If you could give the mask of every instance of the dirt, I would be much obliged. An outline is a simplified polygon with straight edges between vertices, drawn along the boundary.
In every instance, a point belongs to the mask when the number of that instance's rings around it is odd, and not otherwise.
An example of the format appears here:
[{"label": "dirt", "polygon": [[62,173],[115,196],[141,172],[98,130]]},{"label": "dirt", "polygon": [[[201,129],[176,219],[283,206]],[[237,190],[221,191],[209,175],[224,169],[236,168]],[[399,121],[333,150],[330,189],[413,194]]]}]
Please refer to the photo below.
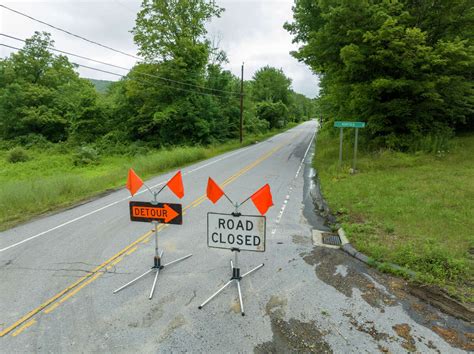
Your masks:
[{"label": "dirt", "polygon": [[408,291],[413,295],[438,308],[444,312],[450,315],[468,322],[474,323],[474,309],[468,305],[462,303],[452,298],[439,287],[426,285],[422,286],[421,285],[409,284],[408,287]]},{"label": "dirt", "polygon": [[378,341],[382,340],[386,341],[390,337],[387,333],[381,332],[377,330],[373,321],[367,321],[363,323],[358,322],[352,315],[353,314],[343,314],[347,317],[349,317],[350,321],[349,321],[354,328],[361,332],[368,334],[375,340]]},{"label": "dirt", "polygon": [[404,340],[402,344],[402,347],[406,349],[410,352],[412,352],[416,351],[415,339],[410,335],[411,328],[408,324],[404,323],[405,324],[399,324],[392,326],[392,327],[399,337],[403,338]]},{"label": "dirt", "polygon": [[286,299],[273,296],[266,305],[266,314],[270,317],[273,336],[272,340],[258,345],[254,348],[254,353],[332,353],[330,346],[323,338],[327,333],[318,329],[314,321],[304,322],[294,319],[284,320],[285,310],[287,303]]},{"label": "dirt", "polygon": [[436,332],[439,335],[447,342],[454,346],[458,347],[467,351],[474,351],[474,334],[470,333],[466,333],[463,335],[453,330],[448,328],[444,328],[440,326],[432,326],[432,330]]},{"label": "dirt", "polygon": [[[423,326],[432,329],[442,323],[444,327],[443,335],[437,332],[444,340],[452,346],[466,350],[472,350],[474,338],[469,336],[468,333],[474,333],[472,323],[466,322],[442,314],[435,308],[428,303],[421,300],[418,292],[406,281],[400,278],[379,272],[375,269],[369,267],[339,250],[320,247],[315,247],[310,253],[300,254],[306,263],[314,266],[316,276],[321,280],[332,286],[347,297],[352,297],[354,288],[360,289],[362,298],[372,307],[380,309],[380,312],[384,312],[386,306],[401,305],[412,319]],[[378,333],[376,324],[371,322],[361,323],[348,316],[353,327],[359,331],[368,334],[377,341],[396,340],[396,337],[389,336],[385,333]],[[403,341],[402,346],[408,351],[416,351],[416,343],[407,324],[402,323],[392,327]],[[435,351],[439,351],[436,346],[428,341],[426,345]],[[338,271],[342,266],[345,272]],[[422,337],[416,340],[425,342]],[[427,293],[428,289],[423,288]]]}]

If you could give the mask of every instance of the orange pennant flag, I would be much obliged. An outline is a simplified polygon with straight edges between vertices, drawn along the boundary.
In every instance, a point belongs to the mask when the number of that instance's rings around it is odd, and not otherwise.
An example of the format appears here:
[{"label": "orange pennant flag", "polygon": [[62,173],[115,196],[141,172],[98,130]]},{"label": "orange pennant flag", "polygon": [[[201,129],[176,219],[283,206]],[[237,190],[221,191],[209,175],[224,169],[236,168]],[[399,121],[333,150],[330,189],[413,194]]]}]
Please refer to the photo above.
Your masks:
[{"label": "orange pennant flag", "polygon": [[177,197],[181,199],[184,195],[184,189],[182,179],[181,171],[178,171],[167,183],[167,185],[170,189]]},{"label": "orange pennant flag", "polygon": [[262,215],[264,215],[270,207],[274,205],[272,200],[272,196],[270,188],[271,187],[267,184],[260,189],[256,192],[250,197],[252,200],[254,204],[261,214]]},{"label": "orange pennant flag", "polygon": [[209,177],[208,179],[207,190],[207,197],[215,204],[224,194],[223,190],[220,187],[216,182]]},{"label": "orange pennant flag", "polygon": [[143,182],[140,177],[136,174],[134,170],[130,168],[128,173],[127,184],[126,182],[126,187],[130,192],[132,196],[142,187],[143,183]]}]

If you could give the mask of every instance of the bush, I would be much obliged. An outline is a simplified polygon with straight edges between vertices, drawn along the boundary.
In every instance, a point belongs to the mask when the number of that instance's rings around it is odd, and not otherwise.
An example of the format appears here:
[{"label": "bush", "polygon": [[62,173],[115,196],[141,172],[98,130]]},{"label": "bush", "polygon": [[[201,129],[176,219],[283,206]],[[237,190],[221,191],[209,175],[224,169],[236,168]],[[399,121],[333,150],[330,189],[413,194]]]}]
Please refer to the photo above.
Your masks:
[{"label": "bush", "polygon": [[6,158],[8,162],[13,163],[24,162],[30,160],[29,156],[27,152],[24,148],[20,147],[15,147],[8,152]]},{"label": "bush", "polygon": [[73,156],[73,164],[76,166],[98,165],[100,158],[98,151],[94,148],[90,146],[81,146]]}]

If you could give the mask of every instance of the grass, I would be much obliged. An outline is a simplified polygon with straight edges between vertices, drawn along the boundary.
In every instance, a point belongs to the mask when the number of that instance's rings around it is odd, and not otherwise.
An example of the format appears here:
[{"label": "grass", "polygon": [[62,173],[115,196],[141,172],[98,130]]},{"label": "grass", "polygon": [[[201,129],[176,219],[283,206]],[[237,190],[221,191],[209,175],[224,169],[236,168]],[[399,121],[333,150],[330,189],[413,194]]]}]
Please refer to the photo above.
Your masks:
[{"label": "grass", "polygon": [[318,137],[314,163],[321,181],[323,195],[343,226],[351,242],[359,250],[382,264],[381,268],[385,270],[384,262],[392,262],[416,272],[418,282],[440,285],[462,301],[474,302],[474,262],[472,253],[474,249],[474,135],[458,137],[452,141],[449,151],[439,151],[435,154],[419,153],[412,154],[383,150],[375,152],[360,152],[358,157],[357,174],[349,174],[352,152],[349,140],[344,146],[345,164],[338,168],[339,137],[329,135],[329,131],[323,131]]},{"label": "grass", "polygon": [[[213,146],[176,147],[171,149],[163,149],[136,156],[115,155],[111,156],[101,156],[97,164],[78,166],[74,164],[75,153],[60,146],[44,149],[27,149],[28,161],[14,163],[8,162],[9,152],[0,149],[0,230],[5,230],[39,215],[73,205],[109,190],[124,186],[128,170],[131,166],[144,179],[154,175],[191,164],[243,146],[265,139],[278,133],[283,130],[277,130],[259,135],[250,135],[245,138],[242,145],[236,140]],[[289,125],[284,129],[288,129],[295,125]]]}]

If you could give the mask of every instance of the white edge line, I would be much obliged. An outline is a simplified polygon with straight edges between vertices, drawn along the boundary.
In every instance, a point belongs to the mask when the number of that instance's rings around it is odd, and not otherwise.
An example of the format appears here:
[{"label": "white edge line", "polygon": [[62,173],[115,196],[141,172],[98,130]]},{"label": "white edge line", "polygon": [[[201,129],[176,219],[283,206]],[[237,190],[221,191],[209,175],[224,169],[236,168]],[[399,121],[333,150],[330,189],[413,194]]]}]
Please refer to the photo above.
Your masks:
[{"label": "white edge line", "polygon": [[[284,201],[281,209],[279,214],[276,219],[275,225],[271,232],[272,236],[273,235],[275,234],[282,217],[287,204],[290,197],[292,187],[290,185],[289,191]],[[304,155],[297,170],[297,172],[293,180],[293,181],[297,178],[304,163],[307,155],[313,142],[313,141],[318,129],[316,129],[310,140],[310,142]],[[317,128],[319,127],[318,125]]]}]

